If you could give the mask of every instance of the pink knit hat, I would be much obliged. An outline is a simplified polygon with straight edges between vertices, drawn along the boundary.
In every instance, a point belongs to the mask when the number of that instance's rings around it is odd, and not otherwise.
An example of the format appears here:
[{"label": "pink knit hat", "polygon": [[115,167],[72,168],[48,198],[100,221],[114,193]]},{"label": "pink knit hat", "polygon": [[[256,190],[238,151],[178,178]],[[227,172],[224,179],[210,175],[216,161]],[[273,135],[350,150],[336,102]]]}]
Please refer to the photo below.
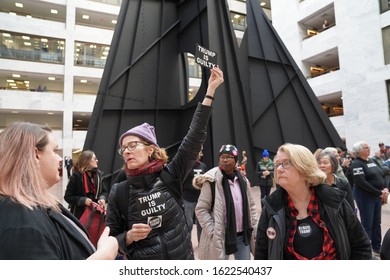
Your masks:
[{"label": "pink knit hat", "polygon": [[126,132],[122,134],[119,140],[119,144],[121,147],[122,143],[122,140],[127,136],[132,135],[140,137],[148,143],[152,144],[158,147],[155,131],[155,128],[147,123],[144,123],[140,125],[132,128]]}]

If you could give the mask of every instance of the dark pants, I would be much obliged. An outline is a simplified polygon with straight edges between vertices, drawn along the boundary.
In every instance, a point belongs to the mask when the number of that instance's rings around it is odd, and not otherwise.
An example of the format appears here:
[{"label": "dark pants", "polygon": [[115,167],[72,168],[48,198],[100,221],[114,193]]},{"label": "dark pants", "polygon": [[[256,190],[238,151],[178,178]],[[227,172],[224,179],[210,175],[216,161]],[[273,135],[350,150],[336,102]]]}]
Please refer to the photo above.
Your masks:
[{"label": "dark pants", "polygon": [[261,180],[260,178],[260,184],[259,182],[261,195],[260,198],[260,202],[265,197],[270,195],[270,193],[272,186],[272,180]]},{"label": "dark pants", "polygon": [[[184,199],[183,198],[184,207],[184,211],[188,227],[190,232],[192,232],[194,222],[195,214],[195,209],[197,202],[190,202]],[[197,220],[196,219],[197,229],[197,235],[198,241],[199,243],[200,239],[202,228]]]},{"label": "dark pants", "polygon": [[371,241],[372,249],[378,252],[381,247],[381,221],[382,205],[380,197],[372,197],[359,190],[355,185],[353,192],[356,203],[360,213],[360,217],[361,223],[366,231],[368,236]]}]

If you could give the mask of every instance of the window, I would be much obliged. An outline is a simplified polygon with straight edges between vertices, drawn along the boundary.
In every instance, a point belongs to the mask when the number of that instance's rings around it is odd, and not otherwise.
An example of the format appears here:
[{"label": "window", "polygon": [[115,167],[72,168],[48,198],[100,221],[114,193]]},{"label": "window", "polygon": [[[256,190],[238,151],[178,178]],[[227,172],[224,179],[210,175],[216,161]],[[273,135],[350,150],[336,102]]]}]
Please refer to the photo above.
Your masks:
[{"label": "window", "polygon": [[234,29],[237,30],[241,31],[245,31],[246,25],[246,15],[232,12],[230,14],[231,21]]},{"label": "window", "polygon": [[195,58],[193,55],[189,54],[187,58],[188,59],[188,63],[189,77],[194,78],[201,78],[202,76],[202,70],[200,65],[199,65],[195,62]]},{"label": "window", "polygon": [[34,35],[22,34],[0,31],[0,56],[5,58],[39,62],[64,64],[65,41],[64,40],[45,37],[39,37]]},{"label": "window", "polygon": [[383,13],[389,10],[390,8],[390,1],[388,0],[379,0],[380,6],[380,12]]},{"label": "window", "polygon": [[388,106],[389,118],[390,116],[390,80],[387,80],[386,83],[387,92]]},{"label": "window", "polygon": [[383,47],[384,53],[385,65],[390,64],[390,26],[389,26],[382,29]]},{"label": "window", "polygon": [[101,45],[93,43],[79,42],[75,42],[75,66],[83,66],[100,68],[104,68],[106,61],[110,48],[110,46],[106,45]]}]

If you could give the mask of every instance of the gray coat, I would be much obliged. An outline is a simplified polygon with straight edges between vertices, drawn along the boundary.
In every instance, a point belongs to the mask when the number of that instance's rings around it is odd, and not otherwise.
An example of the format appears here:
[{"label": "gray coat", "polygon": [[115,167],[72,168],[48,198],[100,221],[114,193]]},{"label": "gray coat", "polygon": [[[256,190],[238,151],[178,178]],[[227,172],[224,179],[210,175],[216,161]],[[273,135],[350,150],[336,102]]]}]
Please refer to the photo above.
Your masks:
[{"label": "gray coat", "polygon": [[[200,238],[198,254],[199,259],[209,260],[214,259],[225,259],[226,256],[225,251],[225,204],[224,193],[222,185],[222,179],[223,175],[218,166],[203,174],[194,178],[193,183],[194,187],[201,189],[201,191],[195,211],[198,220],[202,228],[201,238]],[[248,210],[252,228],[253,228],[251,246],[253,249],[254,235],[256,233],[257,219],[257,211],[255,203],[251,194],[249,181],[244,177],[247,183]],[[212,200],[211,187],[210,182],[215,182],[215,200],[213,204]]]}]

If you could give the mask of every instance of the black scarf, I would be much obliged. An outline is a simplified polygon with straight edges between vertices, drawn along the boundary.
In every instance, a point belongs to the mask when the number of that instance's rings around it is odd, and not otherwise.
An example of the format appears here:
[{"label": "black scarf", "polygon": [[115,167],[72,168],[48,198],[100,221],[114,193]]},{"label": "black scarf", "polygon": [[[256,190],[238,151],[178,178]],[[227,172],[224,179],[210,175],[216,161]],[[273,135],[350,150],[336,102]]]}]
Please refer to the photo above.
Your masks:
[{"label": "black scarf", "polygon": [[250,218],[248,212],[248,201],[246,189],[246,182],[240,173],[236,169],[232,175],[228,175],[221,169],[223,175],[222,184],[223,189],[226,203],[226,216],[227,222],[225,230],[225,250],[226,256],[237,252],[237,235],[236,228],[235,211],[235,207],[231,192],[230,187],[228,180],[232,179],[236,176],[238,177],[242,198],[243,206],[242,204],[243,216],[243,227],[244,244],[249,246],[252,230],[250,223]]}]

